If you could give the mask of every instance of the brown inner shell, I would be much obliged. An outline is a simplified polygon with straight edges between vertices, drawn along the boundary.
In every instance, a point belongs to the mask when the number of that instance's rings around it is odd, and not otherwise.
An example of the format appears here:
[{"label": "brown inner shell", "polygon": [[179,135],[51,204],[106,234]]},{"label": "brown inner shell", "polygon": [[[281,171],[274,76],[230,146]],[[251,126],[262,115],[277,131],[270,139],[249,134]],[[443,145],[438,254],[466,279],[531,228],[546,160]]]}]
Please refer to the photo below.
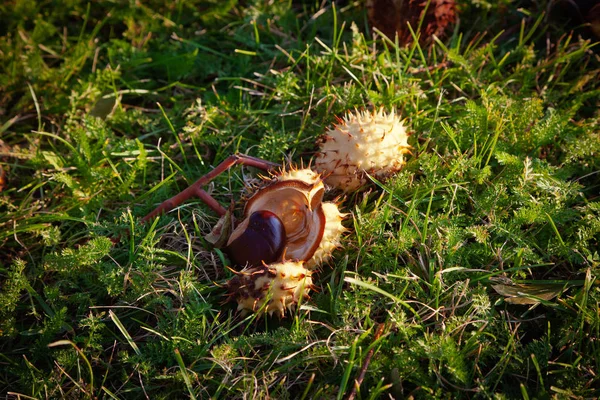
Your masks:
[{"label": "brown inner shell", "polygon": [[[321,205],[325,189],[321,183],[312,185],[296,180],[288,180],[274,183],[262,189],[251,198],[246,205],[244,213],[246,218],[256,211],[263,210],[272,212],[280,218],[285,228],[286,234],[286,246],[284,252],[285,259],[306,261],[310,259],[318,248],[324,232],[326,220]],[[244,232],[243,221],[234,231],[229,240],[229,244]]]}]

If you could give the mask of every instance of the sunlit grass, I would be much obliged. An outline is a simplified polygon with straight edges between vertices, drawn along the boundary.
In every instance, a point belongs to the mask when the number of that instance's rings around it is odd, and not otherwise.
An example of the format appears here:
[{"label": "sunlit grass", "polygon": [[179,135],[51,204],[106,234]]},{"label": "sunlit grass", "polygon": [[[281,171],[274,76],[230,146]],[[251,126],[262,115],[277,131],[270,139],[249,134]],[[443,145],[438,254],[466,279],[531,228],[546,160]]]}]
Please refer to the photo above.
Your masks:
[{"label": "sunlit grass", "polygon": [[[176,2],[167,4],[47,3],[0,6],[4,25],[0,42],[0,138],[0,165],[6,172],[7,186],[0,191],[0,392],[39,398],[243,398],[346,398],[365,367],[359,398],[471,398],[598,397],[599,327],[597,275],[600,267],[600,143],[598,106],[600,69],[596,46],[544,18],[545,2],[529,4],[462,3],[461,23],[449,37],[434,40],[431,46],[399,45],[391,38],[372,37],[362,3],[301,5],[296,3]],[[211,251],[204,238],[218,218],[199,201],[192,201],[144,226],[139,220],[162,201],[182,190],[231,154],[239,151],[277,162],[311,160],[317,138],[347,109],[397,109],[411,131],[412,154],[404,170],[392,178],[341,198],[349,232],[331,262],[314,277],[319,290],[285,319],[238,315],[233,304],[224,304],[225,283],[232,275],[223,252]],[[217,178],[207,189],[225,206],[239,200],[253,169],[237,168]]]}]

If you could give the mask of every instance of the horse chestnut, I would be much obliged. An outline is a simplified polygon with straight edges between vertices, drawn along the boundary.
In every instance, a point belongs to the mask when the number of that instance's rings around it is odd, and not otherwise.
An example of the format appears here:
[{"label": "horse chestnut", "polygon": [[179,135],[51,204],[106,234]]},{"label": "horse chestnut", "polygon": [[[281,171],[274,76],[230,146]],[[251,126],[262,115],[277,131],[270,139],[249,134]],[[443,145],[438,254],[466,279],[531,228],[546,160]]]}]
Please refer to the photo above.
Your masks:
[{"label": "horse chestnut", "polygon": [[284,225],[280,218],[274,213],[266,210],[259,210],[251,214],[236,231],[240,233],[229,240],[225,250],[234,265],[245,266],[260,266],[263,264],[269,264],[279,260],[286,244],[286,234]]}]

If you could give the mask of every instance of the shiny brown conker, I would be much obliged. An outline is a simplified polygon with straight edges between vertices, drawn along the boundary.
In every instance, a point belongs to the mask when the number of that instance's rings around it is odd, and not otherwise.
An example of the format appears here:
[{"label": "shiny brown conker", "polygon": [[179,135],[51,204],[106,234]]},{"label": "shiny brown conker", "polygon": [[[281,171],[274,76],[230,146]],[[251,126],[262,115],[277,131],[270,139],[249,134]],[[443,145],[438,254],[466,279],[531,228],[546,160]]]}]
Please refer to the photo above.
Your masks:
[{"label": "shiny brown conker", "polygon": [[251,214],[245,222],[246,226],[243,232],[228,244],[225,249],[226,252],[233,264],[239,266],[259,266],[264,263],[269,264],[279,260],[286,244],[286,234],[284,225],[280,218],[274,213],[266,210],[260,210]]}]

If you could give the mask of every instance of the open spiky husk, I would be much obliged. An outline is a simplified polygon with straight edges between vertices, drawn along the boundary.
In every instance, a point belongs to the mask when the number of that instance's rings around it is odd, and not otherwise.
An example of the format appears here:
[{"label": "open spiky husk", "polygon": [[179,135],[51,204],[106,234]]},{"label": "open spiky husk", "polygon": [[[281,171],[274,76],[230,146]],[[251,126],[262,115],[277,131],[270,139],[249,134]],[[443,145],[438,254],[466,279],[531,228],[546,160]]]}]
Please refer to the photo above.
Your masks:
[{"label": "open spiky husk", "polygon": [[347,230],[342,226],[342,221],[346,215],[340,212],[336,203],[330,202],[322,202],[322,207],[325,217],[325,227],[321,241],[318,248],[310,259],[305,264],[306,268],[313,270],[330,259],[334,250],[341,245],[340,241],[342,234]]},{"label": "open spiky husk", "polygon": [[251,311],[271,314],[275,313],[280,316],[284,316],[286,311],[296,306],[301,299],[308,297],[309,290],[313,287],[311,278],[312,272],[305,268],[302,261],[284,261],[284,262],[245,269],[237,274],[228,284],[229,295],[238,302],[238,309],[244,313]]},{"label": "open spiky husk", "polygon": [[[254,194],[246,203],[244,214],[246,218],[256,211],[263,210],[269,211],[277,215],[283,223],[286,233],[286,245],[283,255],[284,259],[303,261],[307,261],[307,265],[312,268],[328,258],[335,247],[339,245],[339,236],[343,230],[341,223],[341,215],[334,203],[322,203],[325,187],[319,174],[307,168],[287,168],[280,171],[267,181],[266,185],[256,190]],[[244,227],[243,221],[230,236],[229,244],[242,234]]]}]

